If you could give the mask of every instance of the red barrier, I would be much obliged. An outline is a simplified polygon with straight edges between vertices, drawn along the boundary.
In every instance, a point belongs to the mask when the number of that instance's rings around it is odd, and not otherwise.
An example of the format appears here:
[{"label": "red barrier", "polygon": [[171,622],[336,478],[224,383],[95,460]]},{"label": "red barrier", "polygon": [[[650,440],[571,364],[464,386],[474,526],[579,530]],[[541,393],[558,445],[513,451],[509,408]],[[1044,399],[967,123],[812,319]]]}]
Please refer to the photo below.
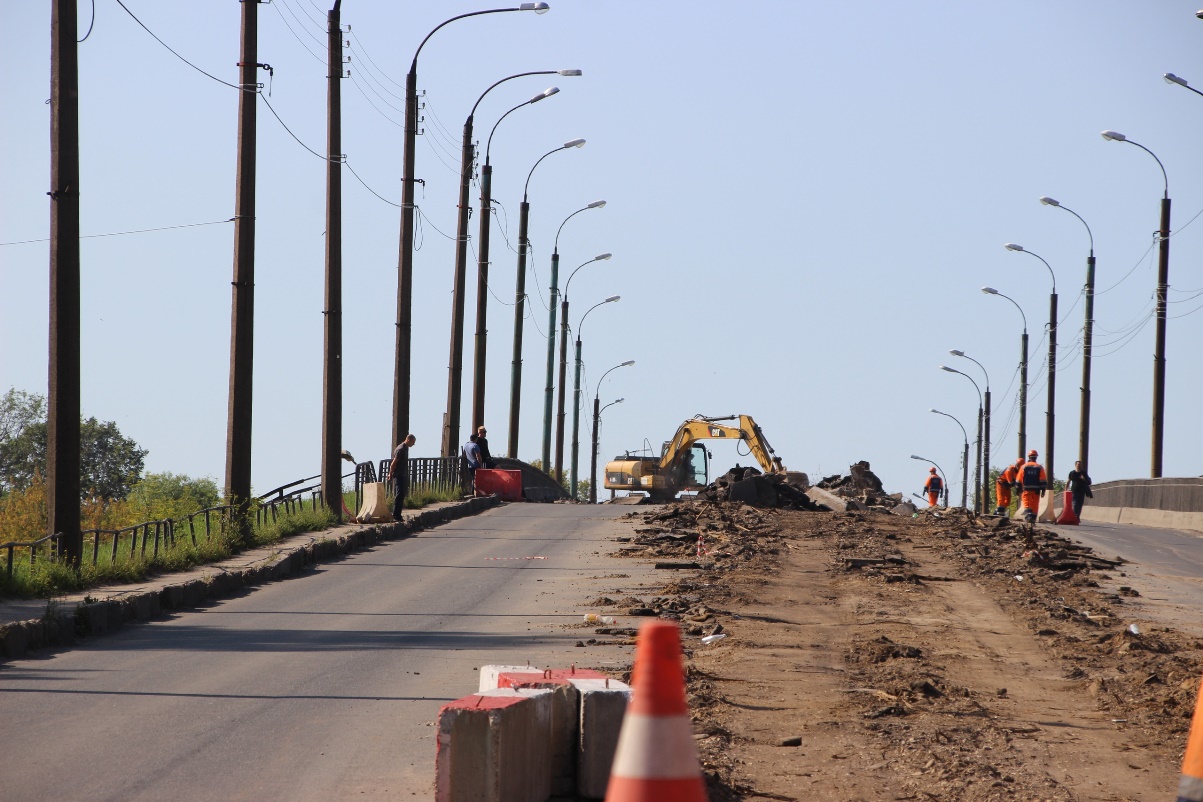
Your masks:
[{"label": "red barrier", "polygon": [[478,495],[497,495],[504,500],[511,501],[519,501],[523,499],[522,471],[518,470],[486,469],[481,468],[475,471],[475,487]]}]

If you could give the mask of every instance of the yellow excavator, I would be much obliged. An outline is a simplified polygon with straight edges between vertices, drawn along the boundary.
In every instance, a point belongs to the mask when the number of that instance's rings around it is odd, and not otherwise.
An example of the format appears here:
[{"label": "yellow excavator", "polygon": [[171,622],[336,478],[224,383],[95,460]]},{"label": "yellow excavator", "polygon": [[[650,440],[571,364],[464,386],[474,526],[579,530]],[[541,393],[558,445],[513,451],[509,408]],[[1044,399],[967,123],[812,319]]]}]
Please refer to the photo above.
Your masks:
[{"label": "yellow excavator", "polygon": [[[747,415],[708,417],[699,415],[682,423],[672,439],[664,443],[660,457],[627,454],[616,458],[605,466],[604,488],[615,490],[642,491],[655,501],[672,499],[681,491],[699,490],[709,485],[707,452],[703,440],[722,439],[743,441],[766,474],[786,474],[786,469],[765,438],[759,426]],[[732,425],[723,425],[723,421],[738,421]]]}]

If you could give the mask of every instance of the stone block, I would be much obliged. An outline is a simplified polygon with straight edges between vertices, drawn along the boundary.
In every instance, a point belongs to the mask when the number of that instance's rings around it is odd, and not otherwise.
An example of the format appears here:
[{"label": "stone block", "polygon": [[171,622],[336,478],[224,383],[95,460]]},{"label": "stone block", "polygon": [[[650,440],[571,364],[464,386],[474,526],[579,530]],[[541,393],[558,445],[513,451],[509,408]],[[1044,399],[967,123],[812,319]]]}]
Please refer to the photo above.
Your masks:
[{"label": "stone block", "polygon": [[576,754],[577,774],[577,795],[589,799],[604,799],[623,719],[631,694],[631,687],[619,681],[610,679],[574,679],[569,681],[578,692],[580,700],[579,717],[579,735]]},{"label": "stone block", "polygon": [[551,691],[503,688],[472,695],[445,705],[440,711],[437,724],[436,782],[435,795],[437,802],[544,802],[550,795],[550,741]]}]

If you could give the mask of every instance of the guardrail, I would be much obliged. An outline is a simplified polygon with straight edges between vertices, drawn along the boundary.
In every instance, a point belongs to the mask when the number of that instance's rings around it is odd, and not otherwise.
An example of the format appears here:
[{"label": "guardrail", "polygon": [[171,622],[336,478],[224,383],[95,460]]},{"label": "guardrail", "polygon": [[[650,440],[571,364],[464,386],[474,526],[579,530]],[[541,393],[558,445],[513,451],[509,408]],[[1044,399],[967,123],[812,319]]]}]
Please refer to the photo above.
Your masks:
[{"label": "guardrail", "polygon": [[[91,529],[83,531],[84,553],[90,552],[92,565],[97,565],[103,547],[112,560],[122,553],[121,541],[128,535],[128,555],[145,557],[149,546],[152,559],[158,556],[161,548],[173,548],[177,541],[177,529],[186,524],[192,545],[198,545],[198,519],[203,519],[203,536],[206,543],[217,532],[226,531],[234,510],[233,505],[222,505],[197,511],[177,520],[165,519],[143,522],[117,530]],[[281,509],[287,515],[303,509],[306,493],[313,506],[327,506],[321,491],[320,474],[282,485],[256,497],[254,512],[256,525],[278,521]],[[414,489],[431,486],[463,486],[467,477],[459,457],[409,458],[409,488]],[[36,563],[40,546],[47,543],[45,557],[52,559],[61,552],[62,533],[55,533],[29,541],[16,541],[0,544],[0,551],[6,551],[5,574],[11,579],[17,550],[28,549],[30,566]],[[371,462],[358,463],[354,472],[343,475],[343,480],[353,476],[357,509],[362,501],[362,485],[368,482],[385,481],[391,459],[379,460],[379,475]],[[318,484],[305,485],[316,479]]]}]

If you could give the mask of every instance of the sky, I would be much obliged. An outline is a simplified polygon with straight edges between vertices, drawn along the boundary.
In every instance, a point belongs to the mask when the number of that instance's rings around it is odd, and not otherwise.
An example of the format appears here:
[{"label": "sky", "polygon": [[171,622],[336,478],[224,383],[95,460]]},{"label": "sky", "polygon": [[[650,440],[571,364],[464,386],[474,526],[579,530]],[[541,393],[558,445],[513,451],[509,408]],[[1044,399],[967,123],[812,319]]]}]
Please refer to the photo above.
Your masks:
[{"label": "sky", "polygon": [[[570,323],[584,343],[580,475],[587,478],[592,398],[603,404],[600,457],[660,446],[691,416],[752,415],[786,466],[818,478],[867,459],[890,492],[919,492],[931,458],[959,496],[963,436],[952,415],[975,437],[978,391],[951,366],[991,389],[993,465],[1016,457],[1020,314],[1006,300],[979,292],[991,285],[1021,306],[1030,336],[1028,445],[1044,453],[1050,272],[1037,258],[1003,248],[1017,242],[1052,266],[1059,296],[1055,475],[1063,479],[1077,453],[1087,229],[1072,215],[1037,201],[1049,195],[1084,218],[1092,230],[1097,264],[1089,471],[1095,482],[1149,476],[1160,169],[1144,150],[1099,136],[1114,129],[1153,151],[1164,165],[1173,202],[1163,476],[1203,474],[1199,399],[1203,392],[1203,219],[1203,97],[1161,79],[1170,71],[1203,88],[1203,29],[1198,0],[843,3],[796,0],[633,4],[590,0],[552,0],[549,13],[500,13],[457,21],[434,33],[417,60],[423,119],[418,145],[411,427],[417,456],[437,456],[446,402],[461,128],[474,103],[494,82],[523,71],[582,69],[582,77],[536,76],[510,80],[486,94],[474,117],[479,148],[505,112],[553,85],[562,91],[505,117],[489,149],[497,211],[491,231],[486,416],[494,452],[506,453],[519,205],[529,173],[531,206],[519,458],[541,455],[549,264],[557,230],[570,214],[601,198],[607,206],[577,215],[560,230],[561,277],[606,251],[614,258],[584,266],[570,284]],[[83,414],[112,421],[147,450],[146,469],[224,480],[238,99],[237,76],[240,4],[98,0],[80,4],[80,72]],[[277,0],[259,6],[259,59],[272,65],[259,106],[252,476],[256,493],[320,472],[325,189],[326,7],[317,0]],[[420,41],[446,18],[495,6],[348,0],[341,7],[350,73],[343,81],[344,446],[361,461],[390,455],[404,80]],[[0,388],[47,392],[50,4],[15,4],[3,25],[0,209]],[[470,420],[476,281],[473,267],[466,297],[462,435]],[[711,474],[752,458],[718,444]],[[473,179],[470,266],[475,264],[479,182]],[[530,173],[541,155],[578,136],[588,144],[552,155]],[[612,294],[622,300],[596,309],[581,326],[580,315]]]}]

